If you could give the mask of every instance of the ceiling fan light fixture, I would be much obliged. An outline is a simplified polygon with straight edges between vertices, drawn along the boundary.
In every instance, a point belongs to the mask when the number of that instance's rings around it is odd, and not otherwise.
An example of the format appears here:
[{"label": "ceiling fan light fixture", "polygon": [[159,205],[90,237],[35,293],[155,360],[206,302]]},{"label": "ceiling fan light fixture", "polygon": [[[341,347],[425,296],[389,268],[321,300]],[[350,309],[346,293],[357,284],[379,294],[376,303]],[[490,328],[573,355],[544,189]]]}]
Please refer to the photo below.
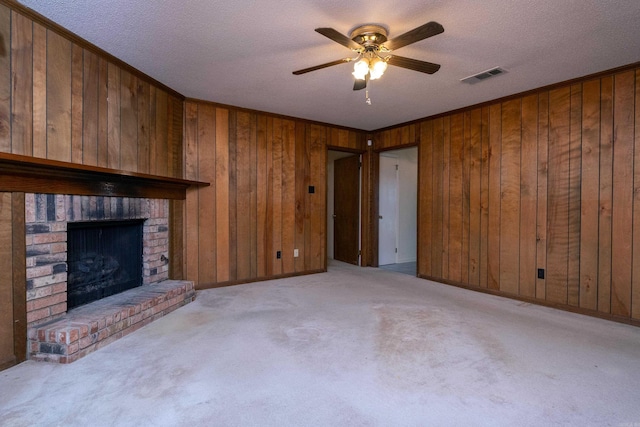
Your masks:
[{"label": "ceiling fan light fixture", "polygon": [[387,68],[387,63],[383,59],[379,57],[374,57],[370,63],[369,69],[370,75],[370,79],[373,80],[380,78],[383,75]]},{"label": "ceiling fan light fixture", "polygon": [[354,69],[353,73],[352,73],[355,78],[359,80],[364,80],[366,77],[367,73],[369,73],[369,60],[366,58],[362,58],[354,64]]}]

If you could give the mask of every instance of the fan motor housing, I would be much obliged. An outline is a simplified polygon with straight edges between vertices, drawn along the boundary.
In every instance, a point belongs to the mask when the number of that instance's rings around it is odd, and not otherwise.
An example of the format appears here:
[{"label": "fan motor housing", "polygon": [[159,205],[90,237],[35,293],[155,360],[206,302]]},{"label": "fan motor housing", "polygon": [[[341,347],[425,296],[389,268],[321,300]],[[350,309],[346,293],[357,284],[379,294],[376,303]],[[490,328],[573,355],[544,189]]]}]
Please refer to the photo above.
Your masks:
[{"label": "fan motor housing", "polygon": [[365,49],[379,49],[380,45],[387,41],[387,31],[383,26],[372,24],[368,24],[366,25],[360,26],[351,31],[350,38],[355,42],[365,47]]}]

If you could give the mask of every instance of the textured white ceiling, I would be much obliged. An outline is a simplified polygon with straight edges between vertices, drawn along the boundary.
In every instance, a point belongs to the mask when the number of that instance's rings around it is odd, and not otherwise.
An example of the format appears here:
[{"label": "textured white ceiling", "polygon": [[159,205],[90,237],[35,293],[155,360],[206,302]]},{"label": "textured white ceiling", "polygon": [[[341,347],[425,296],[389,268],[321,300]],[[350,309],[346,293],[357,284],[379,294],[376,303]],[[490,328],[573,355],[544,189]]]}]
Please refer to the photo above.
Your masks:
[{"label": "textured white ceiling", "polygon": [[[367,130],[389,126],[581,76],[640,61],[640,0],[407,0],[402,1],[286,0],[18,0],[24,4],[186,96],[211,101]],[[444,33],[397,50],[398,55],[442,64],[441,70],[430,75],[390,66],[383,78],[370,84],[371,106],[365,104],[364,91],[353,92],[352,64],[344,64],[298,76],[291,75],[291,71],[350,56],[349,50],[315,32],[316,27],[332,27],[346,35],[354,27],[367,23],[384,24],[392,38],[429,21],[438,21],[445,29]],[[505,67],[509,73],[472,85],[462,84],[459,79],[495,66]]]}]

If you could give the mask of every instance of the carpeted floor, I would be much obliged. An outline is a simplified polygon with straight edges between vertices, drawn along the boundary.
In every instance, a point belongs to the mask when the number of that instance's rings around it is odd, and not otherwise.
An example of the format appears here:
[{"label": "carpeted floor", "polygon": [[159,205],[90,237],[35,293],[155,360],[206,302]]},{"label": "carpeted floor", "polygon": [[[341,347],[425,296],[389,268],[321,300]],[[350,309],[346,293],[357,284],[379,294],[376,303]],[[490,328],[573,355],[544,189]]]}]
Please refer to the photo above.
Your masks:
[{"label": "carpeted floor", "polygon": [[70,365],[27,362],[0,373],[0,425],[7,426],[393,426],[499,425],[510,426],[635,426],[640,425],[640,328],[629,326],[450,287],[398,273],[332,262],[328,273],[201,291],[195,302]]}]

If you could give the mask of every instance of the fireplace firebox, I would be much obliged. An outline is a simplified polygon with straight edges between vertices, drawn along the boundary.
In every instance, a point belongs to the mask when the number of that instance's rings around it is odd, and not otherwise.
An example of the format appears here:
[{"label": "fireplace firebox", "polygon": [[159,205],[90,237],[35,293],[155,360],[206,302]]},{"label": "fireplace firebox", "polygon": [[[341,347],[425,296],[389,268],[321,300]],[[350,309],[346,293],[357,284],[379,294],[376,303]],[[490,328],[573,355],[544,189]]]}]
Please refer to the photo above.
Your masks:
[{"label": "fireplace firebox", "polygon": [[68,222],[67,227],[67,261],[68,267],[67,290],[67,310],[143,285],[143,220],[120,220],[111,221]]}]

